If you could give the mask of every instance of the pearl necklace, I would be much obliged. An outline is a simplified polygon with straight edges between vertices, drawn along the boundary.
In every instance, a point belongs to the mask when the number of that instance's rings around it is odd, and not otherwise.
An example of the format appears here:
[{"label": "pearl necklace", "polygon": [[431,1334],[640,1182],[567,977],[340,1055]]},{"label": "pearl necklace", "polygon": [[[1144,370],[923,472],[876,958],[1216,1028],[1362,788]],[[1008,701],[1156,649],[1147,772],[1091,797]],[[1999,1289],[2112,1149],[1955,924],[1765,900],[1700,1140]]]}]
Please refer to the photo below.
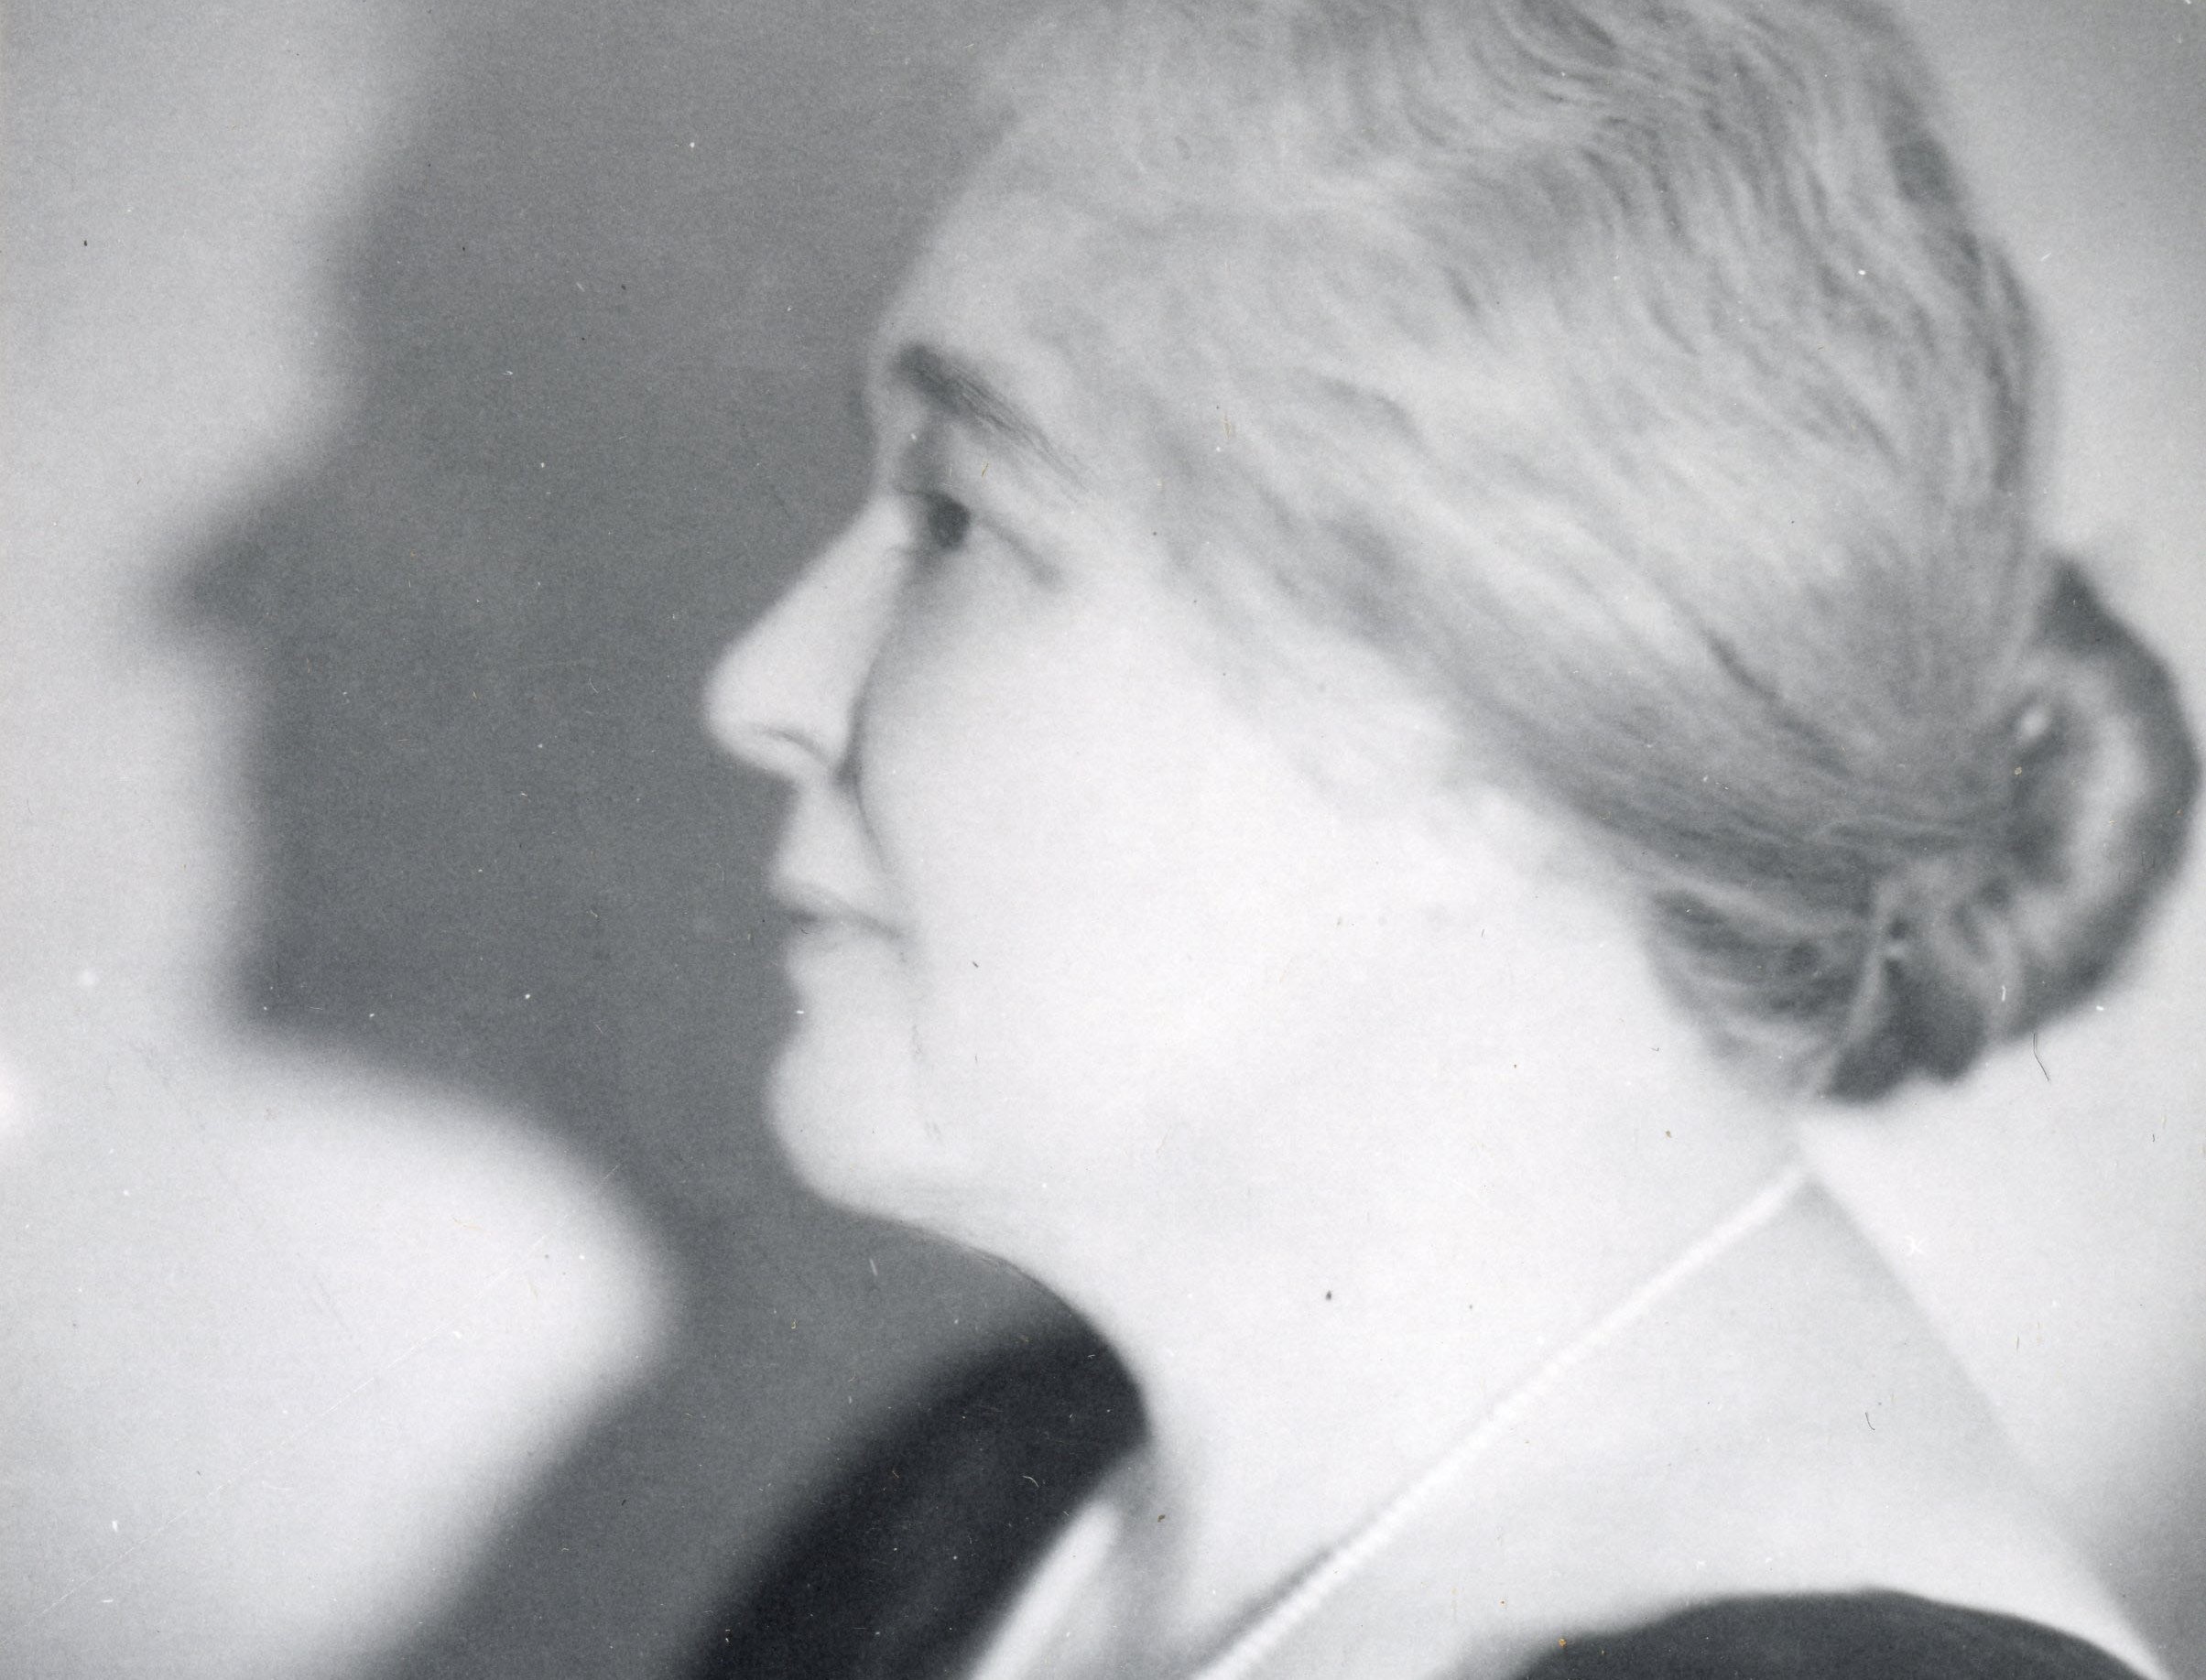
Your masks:
[{"label": "pearl necklace", "polygon": [[[1404,1530],[1569,1375],[1675,1291],[1770,1222],[1792,1202],[1809,1179],[1805,1166],[1791,1164],[1722,1221],[1555,1353],[1484,1412],[1447,1453],[1306,1571],[1286,1593],[1186,1680],[1246,1680],[1351,1579],[1366,1568]],[[1097,1501],[1081,1512],[1046,1558],[970,1680],[1008,1680],[1030,1675],[1065,1603],[1100,1569],[1119,1539],[1120,1523],[1110,1504]]]},{"label": "pearl necklace", "polygon": [[1446,1454],[1310,1568],[1288,1593],[1187,1680],[1244,1680],[1347,1582],[1369,1566],[1437,1497],[1460,1479],[1560,1382],[1680,1286],[1775,1219],[1798,1195],[1809,1176],[1798,1162],[1788,1167],[1733,1212],[1549,1358],[1487,1410]]}]

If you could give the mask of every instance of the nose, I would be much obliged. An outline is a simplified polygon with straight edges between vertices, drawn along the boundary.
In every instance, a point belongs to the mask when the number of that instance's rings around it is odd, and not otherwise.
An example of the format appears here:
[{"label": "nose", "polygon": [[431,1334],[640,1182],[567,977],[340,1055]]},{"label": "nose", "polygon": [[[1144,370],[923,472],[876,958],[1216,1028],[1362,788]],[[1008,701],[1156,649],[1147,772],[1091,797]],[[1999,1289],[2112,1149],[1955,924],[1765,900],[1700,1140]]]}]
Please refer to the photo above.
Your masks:
[{"label": "nose", "polygon": [[795,781],[832,774],[842,767],[852,747],[858,703],[893,613],[901,576],[897,558],[901,534],[896,509],[877,499],[804,572],[768,612],[729,647],[707,684],[707,729],[725,751],[755,768]]}]

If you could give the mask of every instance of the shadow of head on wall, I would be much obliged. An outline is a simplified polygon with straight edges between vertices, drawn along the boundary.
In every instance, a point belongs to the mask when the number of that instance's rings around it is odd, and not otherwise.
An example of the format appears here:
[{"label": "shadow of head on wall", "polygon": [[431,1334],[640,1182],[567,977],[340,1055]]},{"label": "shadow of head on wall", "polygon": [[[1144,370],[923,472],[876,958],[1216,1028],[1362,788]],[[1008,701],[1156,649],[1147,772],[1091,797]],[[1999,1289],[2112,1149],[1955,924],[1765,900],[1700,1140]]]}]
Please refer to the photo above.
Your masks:
[{"label": "shadow of head on wall", "polygon": [[320,459],[233,526],[196,568],[191,609],[231,631],[261,701],[249,772],[262,820],[261,897],[237,1003],[258,1022],[521,1101],[591,1153],[629,1157],[638,1125],[668,1186],[728,1179],[726,1108],[750,1087],[779,1010],[769,925],[755,885],[773,797],[712,759],[697,721],[712,655],[860,493],[866,441],[851,397],[866,327],[956,165],[955,67],[918,8],[857,7],[830,28],[777,20],[768,8],[689,5],[622,29],[581,8],[503,7],[446,41],[432,105],[335,265],[329,337],[353,382],[348,417]]},{"label": "shadow of head on wall", "polygon": [[586,1639],[603,1674],[640,1673],[691,1634],[797,1474],[912,1373],[1033,1308],[1017,1284],[795,1196],[758,1120],[754,1094],[783,1013],[775,926],[757,883],[778,796],[715,758],[701,727],[702,683],[719,650],[864,493],[867,438],[853,396],[866,332],[971,142],[959,94],[977,7],[874,0],[828,12],[692,3],[630,14],[499,1],[456,25],[418,7],[412,29],[432,82],[409,138],[332,263],[323,345],[350,383],[344,417],[319,453],[229,525],[195,564],[182,611],[221,631],[256,700],[246,768],[258,824],[258,891],[234,1004],[264,1030],[501,1100],[609,1172],[655,1227],[684,1306],[669,1366],[545,1480],[473,1583],[391,1672],[546,1673]]}]

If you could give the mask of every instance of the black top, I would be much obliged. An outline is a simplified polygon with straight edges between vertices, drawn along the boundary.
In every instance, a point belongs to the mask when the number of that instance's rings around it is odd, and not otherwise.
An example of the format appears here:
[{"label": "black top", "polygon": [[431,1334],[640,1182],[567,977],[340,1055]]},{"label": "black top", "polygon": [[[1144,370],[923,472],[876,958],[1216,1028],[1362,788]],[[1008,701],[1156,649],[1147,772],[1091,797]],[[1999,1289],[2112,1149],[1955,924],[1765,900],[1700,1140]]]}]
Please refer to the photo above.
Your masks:
[{"label": "black top", "polygon": [[1637,1630],[1570,1641],[1527,1670],[1520,1680],[2140,1680],[2133,1669],[2092,1644],[2039,1623],[1880,1590],[1863,1593],[1734,1599],[1695,1606]]},{"label": "black top", "polygon": [[[692,1677],[701,1680],[955,1680],[1037,1555],[1142,1432],[1138,1400],[1125,1372],[1098,1341],[1069,1339],[1013,1348],[971,1370],[919,1404],[823,1499],[712,1624]],[[1733,1599],[1699,1605],[1638,1629],[1572,1638],[1524,1671],[1517,1680],[2139,1680],[2134,1671],[2093,1645],[2040,1624],[1888,1592]]]},{"label": "black top", "polygon": [[1129,1378],[1100,1341],[1072,1336],[1010,1348],[964,1372],[917,1405],[820,1500],[712,1627],[695,1680],[949,1680],[961,1671],[1029,1566],[1113,1465],[1142,1438],[1140,1406]]}]

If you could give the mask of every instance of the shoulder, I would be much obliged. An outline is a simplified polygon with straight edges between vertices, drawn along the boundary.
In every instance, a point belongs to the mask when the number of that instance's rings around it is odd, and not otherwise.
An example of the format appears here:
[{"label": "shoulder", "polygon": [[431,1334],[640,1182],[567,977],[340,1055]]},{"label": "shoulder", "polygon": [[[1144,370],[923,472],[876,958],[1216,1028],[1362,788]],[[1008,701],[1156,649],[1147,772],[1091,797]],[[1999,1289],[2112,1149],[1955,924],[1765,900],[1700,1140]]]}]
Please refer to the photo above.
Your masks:
[{"label": "shoulder", "polygon": [[1569,1640],[1525,1672],[1520,1680],[2138,1680],[2135,1671],[2090,1642],[2037,1622],[1890,1591],[1732,1599],[1696,1606],[1636,1629]]},{"label": "shoulder", "polygon": [[1018,1344],[954,1373],[911,1406],[822,1489],[811,1506],[712,1624],[694,1675],[769,1680],[815,1675],[843,1680],[951,1673],[1053,1534],[1141,1433],[1140,1410],[1128,1377],[1100,1342],[1078,1333]]},{"label": "shoulder", "polygon": [[234,1672],[321,1672],[369,1632],[442,1600],[456,1566],[493,1541],[505,1507],[551,1451],[648,1368],[671,1317],[642,1222],[589,1165],[514,1115],[323,1055],[278,1054],[89,1011],[82,1032],[8,1046],[20,1074],[13,1133],[0,1138],[0,1270],[10,1294],[0,1333],[0,1442],[37,1445],[11,1457],[0,1541],[0,1672],[166,1673],[184,1651]]}]

